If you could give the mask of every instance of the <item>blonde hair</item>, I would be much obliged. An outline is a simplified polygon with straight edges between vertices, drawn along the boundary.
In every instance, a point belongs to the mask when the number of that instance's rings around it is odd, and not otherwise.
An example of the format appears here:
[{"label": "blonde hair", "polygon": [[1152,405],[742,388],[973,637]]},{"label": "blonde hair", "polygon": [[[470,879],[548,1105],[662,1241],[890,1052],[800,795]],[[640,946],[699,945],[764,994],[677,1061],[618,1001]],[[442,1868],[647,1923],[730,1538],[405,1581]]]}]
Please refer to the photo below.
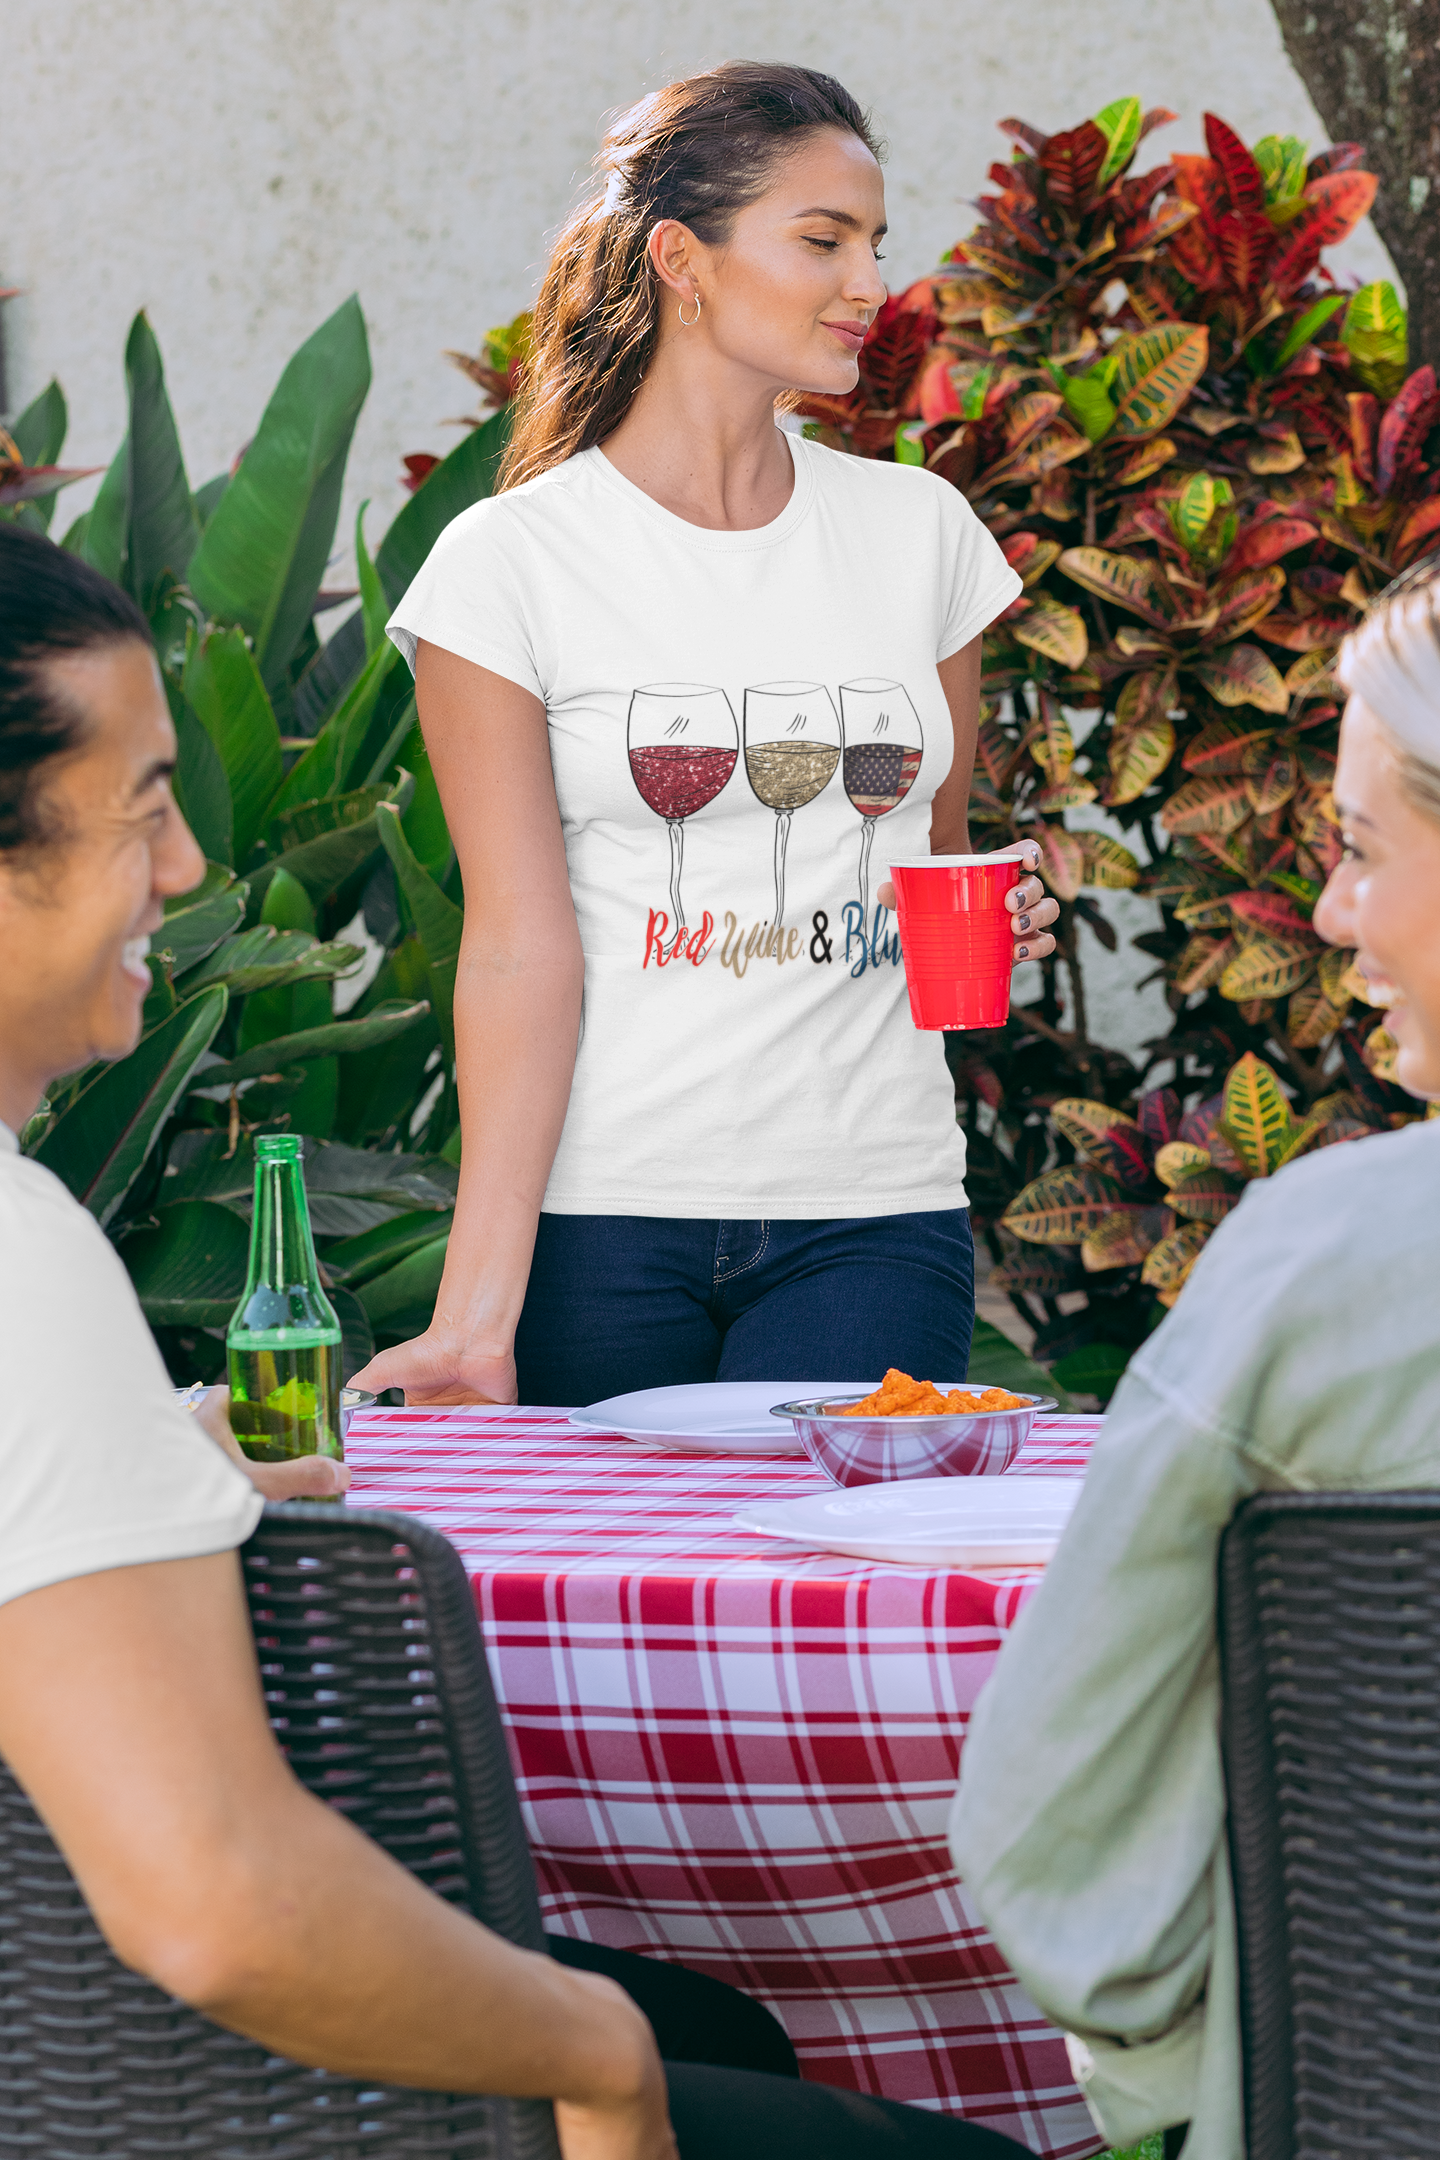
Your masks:
[{"label": "blonde hair", "polygon": [[1440,562],[1431,557],[1379,602],[1343,646],[1334,671],[1342,685],[1372,712],[1390,742],[1402,791],[1414,810],[1440,824]]}]

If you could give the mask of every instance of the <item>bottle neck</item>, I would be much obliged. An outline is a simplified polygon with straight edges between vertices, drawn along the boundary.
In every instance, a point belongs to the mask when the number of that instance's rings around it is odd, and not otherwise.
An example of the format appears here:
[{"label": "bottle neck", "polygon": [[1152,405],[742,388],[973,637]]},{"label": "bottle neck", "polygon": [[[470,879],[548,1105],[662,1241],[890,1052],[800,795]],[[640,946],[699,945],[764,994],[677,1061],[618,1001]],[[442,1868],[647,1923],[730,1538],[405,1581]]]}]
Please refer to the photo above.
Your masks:
[{"label": "bottle neck", "polygon": [[247,1330],[300,1329],[339,1333],[339,1321],[322,1287],[300,1161],[279,1160],[257,1163],[254,1211],[245,1291],[231,1327]]}]

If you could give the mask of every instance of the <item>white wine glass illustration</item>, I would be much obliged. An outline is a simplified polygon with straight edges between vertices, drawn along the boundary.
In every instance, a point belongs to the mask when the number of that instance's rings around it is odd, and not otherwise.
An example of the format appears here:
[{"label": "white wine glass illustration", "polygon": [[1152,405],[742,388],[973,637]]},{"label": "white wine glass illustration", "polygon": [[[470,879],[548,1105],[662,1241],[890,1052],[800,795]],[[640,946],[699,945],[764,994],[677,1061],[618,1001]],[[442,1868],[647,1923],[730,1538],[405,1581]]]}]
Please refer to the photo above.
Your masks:
[{"label": "white wine glass illustration", "polygon": [[923,733],[914,705],[901,683],[872,677],[841,685],[840,696],[844,728],[843,783],[848,798],[863,820],[858,878],[862,924],[869,912],[869,864],[876,820],[899,805],[917,778],[923,753]]},{"label": "white wine glass illustration", "polygon": [[784,915],[785,869],[791,814],[821,794],[839,766],[842,743],[840,721],[829,693],[822,685],[802,682],[779,682],[746,689],[744,699],[744,740],[747,777],[758,800],[776,813],[774,852],[775,922],[778,927]]},{"label": "white wine glass illustration", "polygon": [[681,892],[684,821],[715,798],[726,785],[738,761],[739,735],[729,699],[720,688],[690,684],[660,684],[637,689],[631,696],[626,740],[631,772],[643,801],[668,823],[671,854],[670,888],[674,930],[686,928]]}]

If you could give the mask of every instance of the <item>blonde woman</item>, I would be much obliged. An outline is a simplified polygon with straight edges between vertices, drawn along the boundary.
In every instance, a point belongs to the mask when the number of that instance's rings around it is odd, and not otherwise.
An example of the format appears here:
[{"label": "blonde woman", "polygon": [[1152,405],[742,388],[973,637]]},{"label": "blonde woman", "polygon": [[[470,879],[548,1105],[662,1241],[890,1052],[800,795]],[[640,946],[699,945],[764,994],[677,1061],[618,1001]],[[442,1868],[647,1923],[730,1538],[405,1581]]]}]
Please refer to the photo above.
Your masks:
[{"label": "blonde woman", "polygon": [[[1185,2160],[1244,2160],[1236,1953],[1224,1829],[1215,1615],[1217,1541],[1239,1502],[1259,1490],[1402,1489],[1440,1484],[1440,1302],[1436,1299],[1440,1121],[1329,1149],[1253,1186],[1207,1246],[1177,1307],[1127,1369],[1061,1549],[1008,1641],[969,1731],[951,1832],[953,1854],[1009,1962],[1040,2005],[1070,2036],[1071,2057],[1102,2134],[1116,2147],[1188,2122]],[[1315,912],[1316,927],[1336,946],[1352,947],[1399,1045],[1398,1078],[1413,1094],[1440,1100],[1440,943],[1415,929],[1440,912],[1440,583],[1434,577],[1381,606],[1347,645],[1339,669],[1348,692],[1335,790],[1346,850]]]},{"label": "blonde woman", "polygon": [[[580,1403],[646,1385],[726,1379],[826,1380],[888,1367],[964,1377],[974,1308],[964,1153],[940,1039],[913,1030],[883,880],[892,857],[965,851],[982,633],[1019,584],[961,494],[925,470],[846,457],[776,427],[777,403],[796,390],[847,393],[885,288],[879,266],[886,207],[874,136],[857,102],[831,78],[802,68],[737,63],[668,87],[631,109],[604,140],[600,185],[560,235],[546,276],[501,494],[453,521],[397,611],[390,632],[415,668],[419,711],[463,873],[467,911],[455,1007],[463,1150],[459,1203],[432,1327],[358,1376],[423,1401],[517,1398],[537,1402]],[[1015,887],[1017,958],[1044,956],[1056,908],[1032,876]]]}]

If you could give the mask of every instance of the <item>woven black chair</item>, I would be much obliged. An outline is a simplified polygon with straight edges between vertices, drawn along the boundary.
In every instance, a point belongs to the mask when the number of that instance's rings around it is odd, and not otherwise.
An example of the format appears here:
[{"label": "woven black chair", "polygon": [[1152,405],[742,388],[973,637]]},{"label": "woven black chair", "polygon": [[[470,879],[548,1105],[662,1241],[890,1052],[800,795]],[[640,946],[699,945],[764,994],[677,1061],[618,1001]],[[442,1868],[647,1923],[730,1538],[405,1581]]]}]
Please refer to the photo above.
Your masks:
[{"label": "woven black chair", "polygon": [[1220,1566],[1223,1741],[1240,1954],[1247,2160],[1400,2160],[1440,2152],[1440,1493],[1262,1495],[1240,1508],[1223,1541]]},{"label": "woven black chair", "polygon": [[[534,1877],[468,1582],[458,1557],[443,1538],[410,1517],[306,1503],[269,1508],[240,1555],[273,1730],[298,1777],[438,1893],[524,1948],[545,1949]],[[294,2064],[220,2028],[121,1966],[104,1942],[63,1859],[14,1778],[0,1765],[0,2154],[7,2160],[141,2160],[546,2160],[559,2160],[551,2104],[379,2088]]]}]

